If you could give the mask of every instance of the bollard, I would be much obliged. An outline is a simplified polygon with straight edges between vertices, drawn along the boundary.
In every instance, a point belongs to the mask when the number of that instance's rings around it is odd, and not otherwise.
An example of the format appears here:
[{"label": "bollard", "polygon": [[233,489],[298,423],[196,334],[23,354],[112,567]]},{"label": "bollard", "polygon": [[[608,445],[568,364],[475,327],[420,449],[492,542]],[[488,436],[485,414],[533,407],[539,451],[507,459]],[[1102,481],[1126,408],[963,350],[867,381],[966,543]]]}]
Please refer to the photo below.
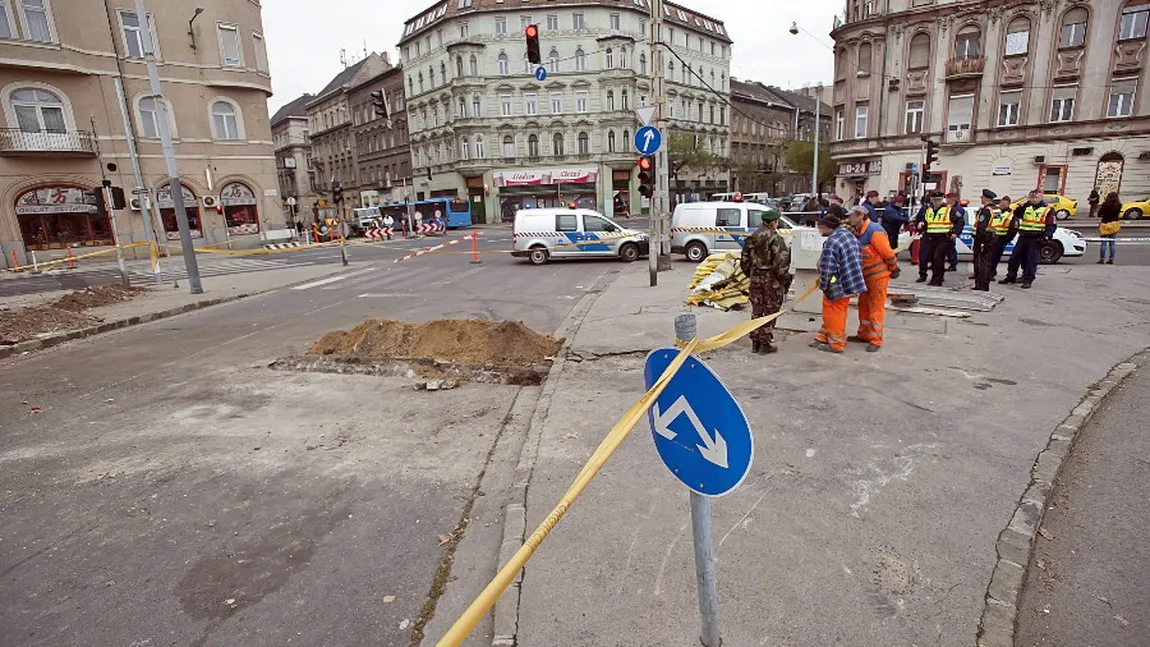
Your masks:
[{"label": "bollard", "polygon": [[472,249],[472,257],[471,264],[478,264],[481,262],[479,256],[477,244],[477,232],[472,231],[471,235]]},{"label": "bollard", "polygon": [[75,266],[73,258],[72,248],[68,246],[68,259],[69,269],[75,269]]},{"label": "bollard", "polygon": [[13,265],[13,270],[19,270],[20,266],[17,255],[16,251],[12,249],[11,254]]},{"label": "bollard", "polygon": [[36,254],[36,250],[31,250],[32,266],[32,273],[39,273],[39,271]]},{"label": "bollard", "polygon": [[345,243],[345,239],[341,236],[339,240],[340,244],[341,258],[343,267],[349,264],[347,251]]}]

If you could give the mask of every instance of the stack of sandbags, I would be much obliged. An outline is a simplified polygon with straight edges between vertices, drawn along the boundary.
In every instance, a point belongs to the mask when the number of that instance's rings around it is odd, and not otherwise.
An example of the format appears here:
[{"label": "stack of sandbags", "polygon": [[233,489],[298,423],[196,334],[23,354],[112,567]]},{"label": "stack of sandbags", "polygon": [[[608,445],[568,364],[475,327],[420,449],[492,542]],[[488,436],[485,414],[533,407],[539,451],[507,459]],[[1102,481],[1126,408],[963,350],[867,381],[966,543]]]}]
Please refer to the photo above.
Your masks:
[{"label": "stack of sandbags", "polygon": [[739,256],[736,252],[714,253],[698,265],[689,288],[693,291],[686,300],[687,305],[703,305],[723,310],[740,309],[749,302],[748,292],[749,281],[739,266]]}]

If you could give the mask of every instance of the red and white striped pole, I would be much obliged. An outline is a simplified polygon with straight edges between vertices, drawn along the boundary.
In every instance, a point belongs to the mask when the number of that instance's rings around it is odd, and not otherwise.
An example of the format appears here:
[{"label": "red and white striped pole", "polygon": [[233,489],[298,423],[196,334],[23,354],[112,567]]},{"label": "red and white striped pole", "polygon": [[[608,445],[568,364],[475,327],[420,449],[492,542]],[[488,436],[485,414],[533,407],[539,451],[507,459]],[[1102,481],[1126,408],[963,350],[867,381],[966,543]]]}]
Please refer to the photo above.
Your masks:
[{"label": "red and white striped pole", "polygon": [[472,249],[472,257],[471,264],[477,264],[481,263],[479,256],[477,244],[477,232],[472,231],[471,235]]}]

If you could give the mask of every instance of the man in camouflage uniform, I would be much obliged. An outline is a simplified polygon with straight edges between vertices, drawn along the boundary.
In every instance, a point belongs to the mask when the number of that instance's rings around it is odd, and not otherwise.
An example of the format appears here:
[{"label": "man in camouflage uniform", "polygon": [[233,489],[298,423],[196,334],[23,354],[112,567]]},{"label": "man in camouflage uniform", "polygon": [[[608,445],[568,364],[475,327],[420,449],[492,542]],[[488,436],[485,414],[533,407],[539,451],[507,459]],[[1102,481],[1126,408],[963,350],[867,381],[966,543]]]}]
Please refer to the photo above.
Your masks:
[{"label": "man in camouflage uniform", "polygon": [[[791,281],[789,272],[790,254],[788,247],[777,231],[780,213],[771,209],[762,213],[762,221],[759,228],[747,238],[743,247],[740,262],[741,269],[749,279],[749,295],[752,306],[752,317],[757,318],[776,313],[780,310]],[[778,349],[773,344],[774,320],[751,332],[753,352],[760,354],[775,353]]]}]

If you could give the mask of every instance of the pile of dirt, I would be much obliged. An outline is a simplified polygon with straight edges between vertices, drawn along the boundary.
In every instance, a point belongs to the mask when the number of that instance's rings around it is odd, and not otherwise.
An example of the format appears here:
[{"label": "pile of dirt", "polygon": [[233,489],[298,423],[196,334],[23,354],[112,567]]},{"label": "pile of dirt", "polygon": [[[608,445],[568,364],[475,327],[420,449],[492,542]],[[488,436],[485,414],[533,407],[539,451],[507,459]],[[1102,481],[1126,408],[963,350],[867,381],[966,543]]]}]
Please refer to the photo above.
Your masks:
[{"label": "pile of dirt", "polygon": [[111,285],[94,288],[88,288],[68,294],[50,303],[16,308],[0,308],[0,345],[11,345],[47,334],[73,330],[99,324],[103,319],[87,314],[84,310],[128,300],[143,292],[148,292],[147,288],[130,287]]},{"label": "pile of dirt", "polygon": [[518,322],[498,322],[483,320],[437,320],[419,324],[412,324],[394,320],[369,320],[350,331],[334,331],[325,335],[308,351],[308,355],[329,355],[367,359],[373,358],[428,359],[467,365],[521,367],[539,364],[556,355],[563,341],[537,332]]}]

